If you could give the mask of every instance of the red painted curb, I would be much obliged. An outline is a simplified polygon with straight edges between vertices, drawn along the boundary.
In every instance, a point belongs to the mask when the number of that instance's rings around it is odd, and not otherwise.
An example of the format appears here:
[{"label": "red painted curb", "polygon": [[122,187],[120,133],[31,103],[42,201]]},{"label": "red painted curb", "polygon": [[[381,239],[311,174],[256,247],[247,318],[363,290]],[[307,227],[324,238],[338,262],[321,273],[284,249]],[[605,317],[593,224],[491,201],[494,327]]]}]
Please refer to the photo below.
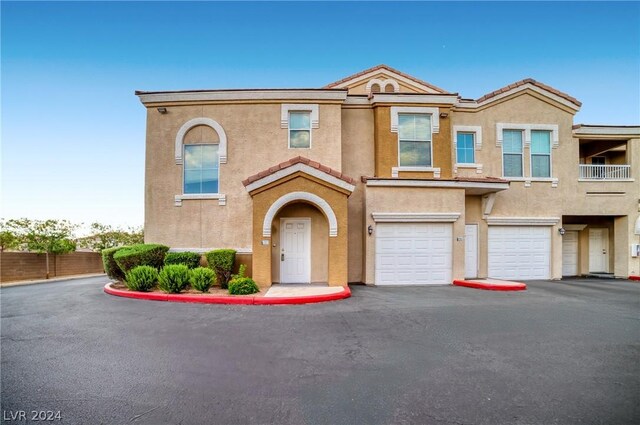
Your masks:
[{"label": "red painted curb", "polygon": [[333,301],[347,298],[351,296],[351,292],[349,286],[344,286],[342,291],[337,293],[320,295],[293,297],[273,297],[237,296],[194,295],[184,294],[168,294],[122,290],[111,287],[111,283],[104,285],[104,292],[111,295],[128,298],[148,300],[193,303],[218,304],[255,305],[272,305],[303,304]]},{"label": "red painted curb", "polygon": [[503,285],[492,283],[481,283],[462,280],[454,280],[453,283],[454,285],[472,288],[478,289],[500,291],[515,291],[526,290],[527,287],[526,284],[518,282],[518,285]]},{"label": "red painted curb", "polygon": [[629,280],[640,281],[640,276],[636,276],[632,275],[633,276],[629,276]]}]

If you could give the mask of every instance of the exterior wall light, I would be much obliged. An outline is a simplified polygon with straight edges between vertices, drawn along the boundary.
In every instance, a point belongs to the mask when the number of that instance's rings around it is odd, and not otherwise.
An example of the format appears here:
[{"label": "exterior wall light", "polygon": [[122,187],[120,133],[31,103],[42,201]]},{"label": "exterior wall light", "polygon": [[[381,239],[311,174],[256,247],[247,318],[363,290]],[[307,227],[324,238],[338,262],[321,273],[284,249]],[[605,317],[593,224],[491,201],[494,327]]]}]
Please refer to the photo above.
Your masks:
[{"label": "exterior wall light", "polygon": [[440,112],[440,118],[444,118],[443,119],[448,117],[450,115],[446,112],[442,112],[441,114]]},{"label": "exterior wall light", "polygon": [[558,229],[558,231],[561,236],[565,234],[566,232],[566,230],[562,227]]},{"label": "exterior wall light", "polygon": [[368,231],[368,235],[371,236],[373,232],[373,228],[372,225],[369,225],[367,231]]},{"label": "exterior wall light", "polygon": [[162,114],[166,114],[167,112],[167,108],[165,107],[159,107],[158,106],[157,111]]}]

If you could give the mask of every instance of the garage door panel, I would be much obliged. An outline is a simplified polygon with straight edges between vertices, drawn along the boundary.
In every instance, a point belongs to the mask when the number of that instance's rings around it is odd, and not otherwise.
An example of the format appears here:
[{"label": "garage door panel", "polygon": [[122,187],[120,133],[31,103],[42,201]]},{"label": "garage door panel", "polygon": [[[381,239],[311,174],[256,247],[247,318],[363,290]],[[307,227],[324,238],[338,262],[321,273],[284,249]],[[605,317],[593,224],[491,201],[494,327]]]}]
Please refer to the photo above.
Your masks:
[{"label": "garage door panel", "polygon": [[377,226],[376,249],[376,284],[382,285],[405,284],[451,284],[452,247],[452,228],[451,224],[433,223],[382,223]]},{"label": "garage door panel", "polygon": [[511,279],[548,279],[550,275],[550,228],[537,226],[490,226],[489,231],[488,245],[489,267],[489,276],[494,278]]}]

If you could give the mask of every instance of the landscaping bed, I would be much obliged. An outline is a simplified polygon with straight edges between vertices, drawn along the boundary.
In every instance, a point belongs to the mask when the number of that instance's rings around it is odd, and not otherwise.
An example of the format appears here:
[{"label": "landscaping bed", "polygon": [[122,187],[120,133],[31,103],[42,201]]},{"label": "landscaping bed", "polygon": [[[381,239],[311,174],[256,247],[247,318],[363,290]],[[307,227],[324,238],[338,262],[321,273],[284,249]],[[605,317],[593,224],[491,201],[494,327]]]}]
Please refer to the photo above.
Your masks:
[{"label": "landscaping bed", "polygon": [[[263,297],[267,290],[261,290],[257,293],[246,295],[230,295],[227,289],[223,289],[217,286],[209,288],[207,292],[202,292],[189,287],[181,291],[178,295],[203,296],[230,297],[234,298],[251,297]],[[156,287],[151,290],[146,292],[134,291],[129,290],[125,284],[119,280],[108,285],[112,288],[121,291],[137,292],[149,294],[153,293],[160,294],[167,294],[157,287]]]}]

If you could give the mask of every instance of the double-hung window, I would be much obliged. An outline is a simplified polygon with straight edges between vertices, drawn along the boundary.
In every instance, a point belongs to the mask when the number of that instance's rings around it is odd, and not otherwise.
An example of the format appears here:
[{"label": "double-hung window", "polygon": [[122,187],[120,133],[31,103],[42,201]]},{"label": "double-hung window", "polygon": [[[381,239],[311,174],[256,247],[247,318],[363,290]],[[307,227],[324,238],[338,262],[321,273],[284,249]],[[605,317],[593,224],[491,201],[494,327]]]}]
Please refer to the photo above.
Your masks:
[{"label": "double-hung window", "polygon": [[531,130],[531,176],[535,178],[546,178],[551,177],[551,131],[535,130]]},{"label": "double-hung window", "polygon": [[213,194],[218,193],[219,169],[219,161],[218,144],[194,144],[190,145],[184,145],[184,184],[183,186],[184,194]]},{"label": "double-hung window", "polygon": [[469,132],[457,132],[456,143],[456,163],[463,164],[473,164],[475,161],[474,155],[475,133]]},{"label": "double-hung window", "polygon": [[289,148],[311,148],[311,112],[305,111],[289,112]]},{"label": "double-hung window", "polygon": [[523,177],[523,130],[503,130],[503,177]]},{"label": "double-hung window", "polygon": [[432,167],[432,145],[431,116],[427,114],[398,114],[398,121],[399,151],[399,166],[418,167]]}]

